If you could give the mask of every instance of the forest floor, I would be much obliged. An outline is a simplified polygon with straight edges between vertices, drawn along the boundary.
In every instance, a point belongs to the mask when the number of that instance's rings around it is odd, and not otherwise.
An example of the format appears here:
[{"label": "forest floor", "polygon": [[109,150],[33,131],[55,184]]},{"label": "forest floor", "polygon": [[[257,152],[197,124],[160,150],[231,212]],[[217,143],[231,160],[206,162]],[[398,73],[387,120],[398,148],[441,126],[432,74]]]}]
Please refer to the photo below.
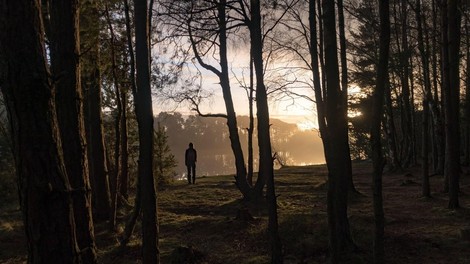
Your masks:
[{"label": "forest floor", "polygon": [[[159,190],[158,196],[159,210],[161,263],[165,264],[174,262],[177,247],[182,253],[185,247],[191,247],[201,261],[196,263],[221,264],[258,264],[269,263],[269,245],[267,231],[267,211],[248,208],[254,217],[253,221],[236,220],[237,211],[243,206],[240,200],[241,196],[234,185],[233,176],[200,177],[195,185],[178,182]],[[457,210],[447,210],[447,195],[442,192],[442,176],[431,176],[432,198],[421,198],[420,168],[412,168],[402,173],[385,173],[383,179],[384,203],[386,223],[385,230],[385,251],[386,263],[422,263],[427,264],[448,263],[459,264],[470,263],[470,177],[469,168],[463,168],[460,201],[462,208]],[[275,171],[276,191],[278,198],[279,230],[284,249],[285,263],[326,263],[328,239],[326,203],[326,167],[320,166],[286,167]],[[349,214],[352,234],[358,250],[348,263],[371,263],[374,220],[372,210],[371,167],[368,162],[353,164],[354,182],[361,195],[354,196],[350,203]],[[0,263],[26,263],[25,237],[21,222],[21,215],[16,202],[1,202],[0,207]],[[140,263],[140,225],[136,226],[135,235],[126,248],[119,247],[116,236],[107,232],[104,223],[95,228],[100,263]],[[131,208],[122,208],[120,215],[122,225]]]}]

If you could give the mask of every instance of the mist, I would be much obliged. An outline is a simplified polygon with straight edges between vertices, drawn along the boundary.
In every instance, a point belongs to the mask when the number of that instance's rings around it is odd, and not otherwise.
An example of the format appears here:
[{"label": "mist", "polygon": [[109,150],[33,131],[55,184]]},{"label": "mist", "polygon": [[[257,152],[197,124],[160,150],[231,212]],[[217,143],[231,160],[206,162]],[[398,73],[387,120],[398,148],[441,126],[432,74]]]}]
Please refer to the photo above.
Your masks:
[{"label": "mist", "polygon": [[[184,116],[180,113],[174,113],[162,112],[156,117],[155,125],[159,124],[164,127],[168,138],[168,143],[172,152],[175,156],[178,162],[178,167],[175,169],[179,176],[185,175],[186,169],[184,162],[184,153],[190,142],[193,143],[198,154],[197,171],[198,176],[222,175],[235,173],[235,166],[234,157],[230,145],[228,129],[224,118],[205,118],[192,115]],[[325,163],[322,143],[317,130],[302,130],[298,128],[297,124],[288,123],[278,119],[271,119],[271,139],[274,153],[278,156],[279,160],[275,161],[275,165],[279,168],[281,165],[288,166],[316,164],[320,164]],[[248,147],[248,134],[247,129],[249,122],[249,116],[239,116],[237,119],[241,144],[243,148],[245,161],[247,159]],[[257,169],[258,160],[257,157],[258,149],[255,129],[253,147],[255,155],[254,160],[255,172]]]}]

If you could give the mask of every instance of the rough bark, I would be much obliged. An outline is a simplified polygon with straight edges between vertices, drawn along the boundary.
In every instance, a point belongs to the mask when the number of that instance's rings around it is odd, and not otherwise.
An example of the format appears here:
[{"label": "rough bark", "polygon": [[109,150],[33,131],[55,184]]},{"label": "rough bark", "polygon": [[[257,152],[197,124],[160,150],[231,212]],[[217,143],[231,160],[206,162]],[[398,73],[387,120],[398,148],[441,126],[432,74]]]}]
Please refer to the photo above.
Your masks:
[{"label": "rough bark", "polygon": [[99,14],[96,0],[92,1],[84,1],[82,4],[80,20],[81,35],[82,45],[81,50],[85,51],[81,56],[83,66],[81,70],[82,76],[82,84],[85,95],[85,102],[84,107],[86,121],[85,123],[87,135],[88,159],[90,179],[92,190],[93,215],[95,220],[101,221],[108,220],[110,212],[110,197],[108,171],[104,138],[101,107],[102,103],[101,84],[100,58],[99,41]]},{"label": "rough bark", "polygon": [[139,152],[138,175],[141,184],[142,220],[142,263],[160,263],[160,255],[158,243],[157,199],[153,174],[153,123],[154,121],[153,116],[152,101],[150,83],[150,59],[148,17],[148,8],[146,0],[134,0],[135,19],[134,24],[135,28],[136,50],[136,85],[137,89],[136,93],[135,104],[139,133]]},{"label": "rough bark", "polygon": [[56,83],[56,109],[61,138],[65,164],[69,180],[73,189],[72,194],[75,219],[77,240],[83,263],[96,263],[96,248],[94,240],[94,231],[91,207],[91,190],[89,180],[83,109],[83,96],[80,75],[80,62],[79,57],[80,53],[79,38],[79,15],[78,0],[69,1],[50,0],[50,31],[49,40],[52,71]]},{"label": "rough bark", "polygon": [[1,0],[0,5],[0,71],[1,90],[6,103],[13,139],[15,163],[18,179],[20,202],[27,239],[28,255],[28,263],[79,263],[79,251],[76,241],[72,201],[72,189],[70,185],[64,163],[55,106],[54,89],[48,67],[44,43],[44,32],[39,1],[28,1],[24,0],[12,1]]}]

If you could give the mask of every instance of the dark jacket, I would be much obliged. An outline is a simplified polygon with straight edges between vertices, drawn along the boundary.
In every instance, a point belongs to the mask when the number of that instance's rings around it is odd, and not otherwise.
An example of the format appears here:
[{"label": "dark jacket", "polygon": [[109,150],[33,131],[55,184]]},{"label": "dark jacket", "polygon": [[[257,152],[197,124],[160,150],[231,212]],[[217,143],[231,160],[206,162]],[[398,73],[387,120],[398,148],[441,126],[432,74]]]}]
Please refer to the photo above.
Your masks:
[{"label": "dark jacket", "polygon": [[197,161],[197,151],[193,148],[188,148],[185,153],[185,165],[188,166],[195,165],[195,164]]}]

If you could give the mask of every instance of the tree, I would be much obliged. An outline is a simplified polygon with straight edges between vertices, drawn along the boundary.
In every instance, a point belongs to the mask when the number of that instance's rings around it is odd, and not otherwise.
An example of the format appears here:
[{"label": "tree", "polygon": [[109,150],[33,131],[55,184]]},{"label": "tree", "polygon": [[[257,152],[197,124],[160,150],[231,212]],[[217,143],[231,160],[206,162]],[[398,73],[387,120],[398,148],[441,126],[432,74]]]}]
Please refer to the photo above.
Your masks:
[{"label": "tree", "polygon": [[134,0],[135,19],[136,57],[136,89],[135,107],[139,130],[139,154],[138,175],[141,186],[141,197],[143,218],[142,219],[142,263],[159,263],[158,232],[156,191],[154,183],[153,170],[153,114],[150,84],[149,38],[148,7],[146,0]]},{"label": "tree", "polygon": [[429,150],[428,146],[429,138],[429,105],[431,104],[432,98],[431,84],[429,72],[429,66],[428,53],[425,49],[423,31],[423,21],[425,22],[422,15],[421,10],[421,0],[417,0],[416,5],[415,13],[416,13],[418,40],[418,47],[420,54],[423,72],[424,90],[423,102],[422,141],[422,177],[423,181],[422,188],[422,193],[423,197],[430,197],[429,169]]},{"label": "tree", "polygon": [[[334,263],[340,261],[344,255],[352,251],[355,247],[350,234],[347,210],[348,178],[351,171],[348,166],[350,158],[348,143],[347,105],[343,99],[344,93],[340,86],[337,49],[336,30],[336,25],[335,20],[336,14],[334,1],[330,0],[326,0],[322,2],[323,13],[322,22],[323,25],[325,73],[326,77],[326,97],[324,97],[325,106],[325,115],[318,118],[325,118],[326,125],[321,133],[322,138],[324,145],[325,156],[328,169],[328,189],[327,198],[329,233],[329,237],[331,260]],[[317,109],[324,106],[317,104]],[[312,64],[317,62],[312,61]]]},{"label": "tree", "polygon": [[200,54],[198,45],[204,37],[205,36],[200,36],[201,40],[197,41],[195,38],[191,24],[193,17],[190,18],[188,25],[188,31],[191,41],[191,45],[195,56],[199,64],[203,67],[213,72],[219,78],[227,114],[219,115],[208,115],[211,116],[224,116],[227,120],[227,125],[230,136],[230,141],[235,159],[236,169],[235,181],[237,186],[243,195],[244,199],[249,200],[253,199],[250,186],[248,185],[247,178],[247,172],[243,153],[239,138],[237,120],[231,92],[227,54],[227,25],[228,23],[226,15],[226,1],[223,0],[216,3],[215,7],[217,11],[217,15],[216,19],[219,21],[217,29],[211,31],[212,34],[218,32],[219,51],[220,61],[220,70],[204,62],[202,57]]},{"label": "tree", "polygon": [[175,157],[171,152],[170,148],[168,144],[168,136],[164,128],[160,125],[160,121],[157,126],[157,129],[154,133],[154,172],[156,175],[157,184],[167,184],[172,181],[173,177],[175,175],[174,168],[178,165]]},{"label": "tree", "polygon": [[383,111],[383,105],[385,94],[385,86],[388,85],[388,68],[390,37],[390,28],[389,5],[388,0],[379,1],[380,30],[379,59],[377,70],[376,87],[373,96],[373,103],[371,123],[371,142],[373,165],[373,199],[375,223],[374,241],[373,245],[374,263],[384,263],[384,223],[385,225],[383,206],[382,183],[382,178],[383,168],[385,164],[383,159],[381,139],[381,127]]},{"label": "tree", "polygon": [[282,246],[278,231],[277,206],[277,201],[275,193],[274,177],[270,129],[269,110],[265,84],[264,79],[263,54],[263,44],[261,26],[261,9],[259,0],[250,0],[251,14],[251,20],[249,25],[251,44],[251,53],[255,70],[256,86],[257,127],[258,131],[258,136],[259,156],[260,160],[259,167],[259,178],[263,179],[266,183],[267,189],[266,194],[267,198],[269,219],[268,226],[268,230],[270,235],[271,253],[271,263],[283,263]]},{"label": "tree", "polygon": [[122,96],[122,90],[119,83],[117,59],[115,43],[116,39],[108,6],[106,6],[105,15],[110,35],[110,49],[111,71],[111,77],[114,88],[114,92],[116,105],[116,111],[114,123],[115,134],[114,155],[114,170],[110,182],[111,203],[109,219],[109,226],[110,230],[115,230],[116,226],[117,203],[119,194],[119,184],[121,179],[122,171],[121,167],[123,159],[121,153],[123,146],[122,142],[123,136],[123,131],[122,123],[127,124],[124,118],[123,109],[127,106],[123,105]]},{"label": "tree", "polygon": [[84,99],[85,124],[87,135],[89,173],[93,195],[93,215],[95,220],[101,221],[109,219],[110,209],[110,202],[109,179],[103,130],[102,115],[101,107],[102,103],[101,80],[100,58],[99,37],[100,27],[98,5],[97,0],[83,1],[81,5],[80,20],[81,36],[80,38],[82,43],[81,50],[85,50],[81,57],[82,62],[81,73],[85,101]]},{"label": "tree", "polygon": [[94,240],[94,231],[91,207],[91,196],[88,169],[83,108],[83,100],[80,72],[79,17],[78,1],[62,1],[50,0],[50,31],[49,38],[52,73],[56,82],[56,109],[61,138],[65,164],[69,180],[75,193],[72,195],[78,245],[81,252],[81,256],[83,263],[96,263],[96,248]]},{"label": "tree", "polygon": [[460,123],[459,119],[460,107],[459,101],[460,95],[460,84],[459,69],[460,61],[459,57],[460,45],[460,14],[458,0],[448,0],[447,3],[443,3],[442,16],[442,39],[443,87],[444,93],[445,133],[446,144],[445,159],[445,178],[449,186],[449,198],[448,209],[455,209],[459,207],[459,201],[458,197],[459,189],[460,159]]},{"label": "tree", "polygon": [[14,152],[19,188],[20,202],[28,245],[28,263],[78,263],[80,254],[76,238],[72,199],[72,187],[68,179],[63,157],[55,104],[54,91],[54,85],[50,77],[45,48],[43,24],[39,1],[0,1],[0,25],[2,29],[0,33],[0,85],[7,107],[10,125],[12,129]]}]

